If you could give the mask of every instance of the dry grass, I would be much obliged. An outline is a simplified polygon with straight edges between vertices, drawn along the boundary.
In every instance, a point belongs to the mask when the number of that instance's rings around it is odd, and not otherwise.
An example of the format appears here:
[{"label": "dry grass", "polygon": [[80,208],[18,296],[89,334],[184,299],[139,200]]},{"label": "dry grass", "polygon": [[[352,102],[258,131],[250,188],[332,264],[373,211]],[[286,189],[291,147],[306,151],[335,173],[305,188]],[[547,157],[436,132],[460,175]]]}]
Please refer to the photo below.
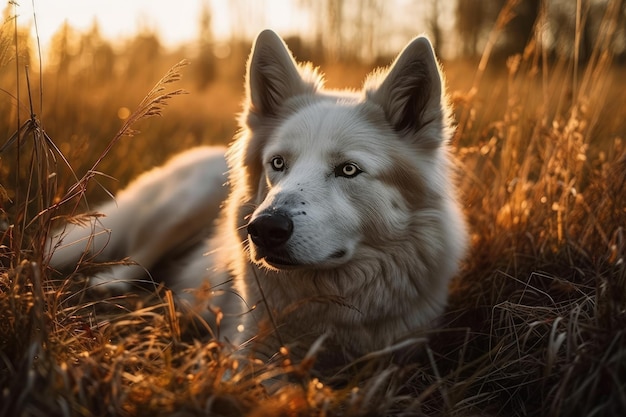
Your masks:
[{"label": "dry grass", "polygon": [[[615,73],[604,44],[599,44],[591,61],[574,77],[570,61],[548,62],[540,45],[531,41],[524,54],[510,58],[504,76],[488,73],[481,65],[471,85],[462,86],[464,72],[446,64],[450,84],[462,90],[453,97],[459,127],[457,137],[460,184],[472,233],[472,248],[460,277],[453,283],[450,305],[442,327],[433,331],[427,344],[400,346],[395,355],[375,354],[339,374],[320,380],[311,371],[313,356],[295,365],[286,350],[274,365],[256,363],[214,340],[195,340],[191,325],[175,313],[169,293],[162,288],[140,291],[137,295],[96,300],[87,297],[83,283],[75,277],[59,277],[46,267],[41,246],[54,215],[73,210],[97,175],[96,162],[80,180],[61,178],[59,182],[80,184],[74,188],[56,186],[54,172],[61,172],[62,159],[36,119],[29,119],[14,141],[20,143],[19,169],[3,153],[3,178],[15,169],[17,179],[0,187],[4,204],[0,260],[0,416],[32,415],[63,416],[177,416],[210,415],[239,416],[430,415],[609,416],[626,414],[626,192],[625,113],[621,105],[617,112],[609,105],[626,101],[623,82]],[[177,69],[161,80],[120,132],[129,132],[133,123],[162,109],[163,100],[180,93],[163,91],[177,76]],[[131,146],[116,136],[107,150]],[[159,142],[144,139],[138,148],[149,149]],[[163,119],[186,116],[175,111]],[[66,190],[57,196],[55,188]]]}]

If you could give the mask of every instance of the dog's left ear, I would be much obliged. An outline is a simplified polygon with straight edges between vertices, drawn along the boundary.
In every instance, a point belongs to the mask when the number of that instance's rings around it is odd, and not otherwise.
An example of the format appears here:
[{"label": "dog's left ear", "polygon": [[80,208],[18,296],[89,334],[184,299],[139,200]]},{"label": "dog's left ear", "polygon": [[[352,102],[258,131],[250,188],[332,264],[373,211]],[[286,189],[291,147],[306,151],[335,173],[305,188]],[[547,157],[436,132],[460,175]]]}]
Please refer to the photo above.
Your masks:
[{"label": "dog's left ear", "polygon": [[[377,88],[373,89],[367,89],[367,98],[381,106],[387,119],[395,130],[402,134],[415,134],[431,124],[439,130],[444,126],[445,110],[444,100],[442,96],[442,78],[434,52],[429,40],[424,37],[418,37],[409,43],[396,59]],[[419,135],[419,141],[422,146],[429,147],[436,147],[440,145],[440,135]]]},{"label": "dog's left ear", "polygon": [[274,32],[270,30],[264,30],[256,38],[248,63],[246,85],[250,111],[261,116],[271,116],[279,113],[279,108],[289,97],[315,91],[316,84],[308,82],[302,77],[298,66],[283,40]]}]

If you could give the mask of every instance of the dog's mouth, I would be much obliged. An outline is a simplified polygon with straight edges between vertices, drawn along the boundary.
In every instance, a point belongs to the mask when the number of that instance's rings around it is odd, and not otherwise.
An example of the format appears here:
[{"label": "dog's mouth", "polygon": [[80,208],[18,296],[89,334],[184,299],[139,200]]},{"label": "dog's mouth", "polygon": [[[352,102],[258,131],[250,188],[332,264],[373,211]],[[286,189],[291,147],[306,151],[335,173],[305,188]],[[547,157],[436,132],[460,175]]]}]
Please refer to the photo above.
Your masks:
[{"label": "dog's mouth", "polygon": [[302,266],[302,264],[294,259],[288,252],[284,250],[274,249],[270,250],[266,248],[259,247],[255,245],[255,249],[251,254],[253,259],[256,259],[257,262],[261,262],[272,269],[293,269]]},{"label": "dog's mouth", "polygon": [[[313,262],[299,261],[295,259],[287,253],[280,251],[281,252],[265,253],[257,253],[257,259],[273,269],[283,270],[292,269],[312,267],[324,267],[326,262]],[[345,249],[340,249],[328,256],[327,259],[332,264],[336,261],[345,257],[347,253]]]},{"label": "dog's mouth", "polygon": [[276,269],[292,269],[303,266],[301,264],[296,262],[291,259],[289,259],[282,257],[268,255],[262,258],[262,259],[267,265],[272,267]]}]

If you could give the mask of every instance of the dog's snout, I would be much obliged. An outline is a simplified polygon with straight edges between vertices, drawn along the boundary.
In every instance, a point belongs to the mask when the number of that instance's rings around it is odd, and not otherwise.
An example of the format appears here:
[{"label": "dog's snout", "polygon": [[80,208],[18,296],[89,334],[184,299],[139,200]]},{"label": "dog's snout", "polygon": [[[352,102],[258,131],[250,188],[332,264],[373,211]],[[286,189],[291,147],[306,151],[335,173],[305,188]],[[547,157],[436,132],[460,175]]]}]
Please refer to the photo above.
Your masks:
[{"label": "dog's snout", "polygon": [[257,217],[247,225],[247,230],[249,235],[252,240],[257,246],[269,248],[280,246],[288,241],[292,234],[293,230],[293,221],[283,213],[275,212],[273,213],[263,214]]}]

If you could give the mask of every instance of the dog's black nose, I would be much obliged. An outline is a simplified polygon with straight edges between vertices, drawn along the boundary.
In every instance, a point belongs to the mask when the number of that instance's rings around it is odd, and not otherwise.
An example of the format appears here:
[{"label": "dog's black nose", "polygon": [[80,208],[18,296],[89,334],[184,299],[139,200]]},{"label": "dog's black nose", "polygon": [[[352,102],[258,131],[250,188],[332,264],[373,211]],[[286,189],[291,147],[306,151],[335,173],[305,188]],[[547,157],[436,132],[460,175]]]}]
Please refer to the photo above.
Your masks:
[{"label": "dog's black nose", "polygon": [[249,223],[247,227],[248,234],[252,240],[257,246],[269,248],[280,246],[289,240],[293,231],[293,221],[283,213],[273,212],[274,213],[262,214]]}]

